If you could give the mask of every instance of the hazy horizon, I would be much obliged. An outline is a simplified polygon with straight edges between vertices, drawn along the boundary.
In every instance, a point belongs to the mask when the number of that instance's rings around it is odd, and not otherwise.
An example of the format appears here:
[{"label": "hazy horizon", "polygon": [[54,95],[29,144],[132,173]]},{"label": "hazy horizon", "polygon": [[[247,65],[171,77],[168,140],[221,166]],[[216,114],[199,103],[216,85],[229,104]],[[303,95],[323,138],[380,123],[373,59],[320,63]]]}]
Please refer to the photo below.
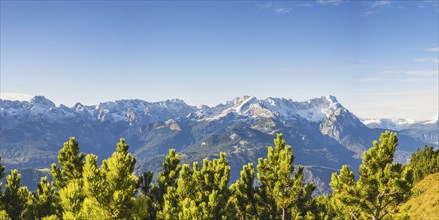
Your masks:
[{"label": "hazy horizon", "polygon": [[301,101],[333,94],[339,102],[359,117],[366,118],[405,118],[419,120],[429,119],[439,113],[439,3],[432,1],[397,1],[385,0],[356,2],[340,0],[319,0],[311,1],[276,2],[272,1],[244,2],[208,2],[86,1],[1,1],[1,49],[0,96],[20,100],[37,95],[43,95],[57,104],[73,105],[77,102],[89,105],[123,99],[140,99],[152,102],[175,98],[181,99],[193,106],[204,104],[213,106],[243,95],[251,95],[261,99],[269,97],[281,97]]}]

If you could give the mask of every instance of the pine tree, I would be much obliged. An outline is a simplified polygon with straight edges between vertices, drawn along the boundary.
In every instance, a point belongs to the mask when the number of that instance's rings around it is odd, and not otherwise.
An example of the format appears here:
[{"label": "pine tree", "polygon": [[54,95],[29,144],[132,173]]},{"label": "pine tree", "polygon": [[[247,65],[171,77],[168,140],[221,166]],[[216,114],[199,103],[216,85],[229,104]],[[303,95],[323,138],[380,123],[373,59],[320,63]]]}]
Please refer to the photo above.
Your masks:
[{"label": "pine tree", "polygon": [[[38,211],[37,199],[35,193],[34,193],[27,191],[27,188],[20,193],[24,195],[23,196],[24,201],[25,201],[25,205],[23,210],[21,213],[21,218],[24,219],[31,220],[35,219],[38,215]],[[27,198],[25,198],[24,197],[26,197],[26,193],[27,194]]]},{"label": "pine tree", "polygon": [[337,216],[336,213],[336,211],[332,202],[332,198],[331,195],[327,194],[325,195],[319,195],[315,198],[317,209],[317,214],[315,219],[327,220],[331,220],[334,219],[334,220],[338,219],[342,219],[341,216]]},{"label": "pine tree", "polygon": [[189,198],[185,198],[181,203],[181,210],[178,215],[178,218],[175,219],[187,220],[198,219],[211,219],[213,218],[208,218],[203,214],[207,213],[201,208],[203,207],[198,206],[195,200]]},{"label": "pine tree", "polygon": [[439,172],[439,149],[436,150],[432,147],[424,146],[423,150],[419,149],[414,153],[412,154],[410,162],[408,165],[413,171],[414,179],[415,183],[423,179],[427,175]]},{"label": "pine tree", "polygon": [[11,220],[11,219],[5,210],[0,210],[0,219],[3,220]]},{"label": "pine tree", "polygon": [[[86,197],[92,197],[97,198],[99,202],[103,204],[107,203],[105,195],[105,191],[107,191],[106,187],[109,185],[105,183],[105,174],[97,165],[98,156],[92,154],[88,154],[86,157],[83,172],[83,181],[84,193]],[[76,184],[79,185],[81,184]]]},{"label": "pine tree", "polygon": [[354,182],[353,173],[344,166],[340,172],[340,175],[334,175],[331,184],[334,191],[334,197],[338,203],[338,208],[342,210],[348,208],[349,215],[353,218],[376,219],[393,218],[400,214],[400,204],[408,199],[413,180],[412,170],[409,168],[404,169],[401,164],[393,164],[393,159],[395,150],[398,143],[396,133],[387,131],[381,134],[380,141],[374,141],[372,147],[364,153],[363,159],[359,171],[359,178],[357,182]]},{"label": "pine tree", "polygon": [[[178,219],[179,214],[182,210],[180,203],[181,200],[174,187],[169,187],[166,194],[163,197],[163,207],[162,209],[157,211],[156,216],[157,219],[175,220]],[[180,218],[183,219],[185,218]]]},{"label": "pine tree", "polygon": [[130,216],[129,210],[133,205],[135,200],[134,196],[136,191],[136,187],[137,177],[133,174],[136,160],[128,151],[129,146],[125,142],[125,141],[122,137],[117,145],[116,150],[108,160],[104,161],[101,170],[105,173],[106,193],[108,199],[109,197],[109,202],[107,207],[111,212],[113,218],[129,218]]},{"label": "pine tree", "polygon": [[304,168],[299,166],[297,173],[295,173],[293,180],[293,198],[296,198],[295,202],[291,209],[292,211],[293,217],[296,216],[295,218],[297,219],[302,217],[306,219],[315,219],[318,211],[316,202],[312,195],[316,187],[312,182],[305,184],[304,181]]},{"label": "pine tree", "polygon": [[[96,198],[92,197],[86,197],[83,202],[80,216],[82,217],[78,219],[106,219],[104,220],[111,219],[118,219],[114,217],[113,218],[113,214],[110,209],[106,207],[102,204],[98,202]],[[70,216],[70,214],[66,214],[68,215],[68,219],[77,219],[76,217]],[[122,219],[127,219],[125,218],[119,218]]]},{"label": "pine tree", "polygon": [[[167,199],[173,202],[169,204],[177,204],[178,210],[178,218],[187,220],[192,219],[202,219],[203,215],[203,211],[201,206],[203,191],[201,183],[199,180],[200,178],[200,168],[198,162],[194,162],[191,170],[189,164],[183,164],[182,168],[180,172],[180,176],[177,182],[177,188],[175,194],[172,188],[168,189],[170,193],[168,196],[172,199]],[[178,197],[173,196],[170,196],[174,194]]]},{"label": "pine tree", "polygon": [[[97,165],[97,156],[93,155],[87,155],[83,166],[82,181],[84,192],[84,200],[79,215],[81,218],[90,219],[96,218],[103,219],[128,219],[136,217],[143,216],[138,213],[132,213],[133,210],[137,210],[144,205],[136,202],[135,195],[137,187],[137,178],[133,173],[136,160],[128,151],[129,146],[125,142],[122,137],[117,145],[116,150],[111,157],[103,161],[100,169]],[[81,188],[79,183],[70,187],[72,193],[66,193],[66,201],[71,200],[78,201],[77,197],[81,197],[81,194],[76,194],[77,188]],[[78,216],[77,207],[73,210],[70,210],[69,216]]]},{"label": "pine tree", "polygon": [[[163,196],[163,208],[158,214],[158,219],[191,219],[188,217],[194,217],[193,213],[190,209],[190,204],[193,202],[195,206],[195,199],[199,197],[195,194],[199,192],[199,190],[193,175],[194,171],[191,169],[189,164],[183,164],[181,167],[179,177],[177,181],[176,187],[169,186],[166,191],[168,191]],[[199,210],[194,210],[197,212]]]},{"label": "pine tree", "polygon": [[[79,201],[82,196],[84,196],[83,203],[72,203],[74,204],[78,204],[78,206],[72,206],[72,209],[67,211],[66,215],[72,216],[72,218],[80,216],[81,218],[90,219],[98,218],[107,219],[113,218],[111,212],[110,203],[112,199],[112,195],[108,191],[108,184],[106,181],[106,173],[97,167],[97,163],[98,157],[89,153],[86,157],[83,169],[83,195],[77,192],[77,188],[82,188],[79,181],[76,185],[69,186],[71,193],[66,193],[66,199],[62,200],[68,204],[69,201]],[[78,208],[81,208],[80,212],[78,214]],[[61,194],[61,198],[63,198],[63,194]]]},{"label": "pine tree", "polygon": [[150,193],[152,180],[153,180],[153,172],[143,172],[141,176],[138,179],[137,183],[137,187],[143,195],[147,195]]},{"label": "pine tree", "polygon": [[35,217],[39,218],[52,215],[60,215],[59,195],[53,186],[47,182],[47,177],[43,177],[38,185],[36,203],[36,210]]},{"label": "pine tree", "polygon": [[69,181],[67,185],[60,190],[59,191],[59,204],[62,208],[62,215],[63,219],[79,219],[81,215],[80,214],[81,209],[83,201],[84,201],[85,195],[82,179],[75,179],[77,180],[73,180]]},{"label": "pine tree", "polygon": [[53,183],[58,189],[62,188],[67,184],[69,180],[82,178],[82,169],[84,164],[83,160],[85,156],[79,149],[78,143],[74,137],[71,137],[69,141],[64,143],[63,147],[60,151],[58,157],[58,162],[61,167],[61,169],[56,166],[56,164],[52,164],[52,173]]},{"label": "pine tree", "polygon": [[[6,167],[2,166],[1,159],[1,155],[0,158],[0,211],[4,210],[5,209],[4,205],[4,201],[3,197],[4,197],[2,189],[2,180],[4,176],[4,172],[5,168]],[[6,213],[5,211],[4,213]]]},{"label": "pine tree", "polygon": [[25,210],[27,208],[26,204],[29,196],[29,192],[27,187],[20,187],[21,176],[15,168],[6,178],[7,182],[5,186],[5,193],[4,197],[5,209],[7,213],[11,219],[22,219],[22,214]]},{"label": "pine tree", "polygon": [[226,154],[222,151],[219,158],[211,160],[203,159],[203,166],[201,170],[197,169],[194,169],[194,175],[196,178],[198,187],[201,191],[200,192],[200,198],[198,202],[203,210],[203,219],[219,219],[223,216],[226,216],[226,205],[229,198],[229,191],[228,186],[230,171],[230,167],[226,158]]},{"label": "pine tree", "polygon": [[152,195],[151,194],[151,185],[153,178],[153,172],[143,172],[141,176],[138,179],[137,184],[136,186],[140,193],[136,199],[136,201],[133,207],[131,213],[135,214],[135,218],[148,220],[151,219],[155,219],[156,213]]},{"label": "pine tree", "polygon": [[1,159],[1,155],[0,158],[0,185],[2,183],[1,178],[2,180],[4,176],[4,172],[5,168],[2,164]]},{"label": "pine tree", "polygon": [[158,204],[159,208],[159,210],[162,206],[164,201],[163,200],[163,195],[166,194],[168,187],[175,187],[178,176],[179,173],[181,168],[180,162],[180,158],[177,153],[176,155],[176,151],[175,149],[171,149],[170,148],[169,153],[163,163],[163,171],[160,172],[158,178],[157,184],[153,186],[152,192],[154,195],[154,201]]},{"label": "pine tree", "polygon": [[232,208],[232,215],[236,214],[240,219],[253,219],[258,218],[259,220],[259,215],[257,211],[257,201],[258,201],[256,188],[254,187],[255,173],[253,163],[249,163],[243,166],[242,170],[240,173],[240,177],[235,183],[230,186],[231,195],[229,201],[229,203]]},{"label": "pine tree", "polygon": [[304,185],[303,180],[303,169],[301,166],[295,174],[293,165],[294,157],[291,151],[291,146],[285,144],[282,134],[278,134],[276,139],[274,141],[275,147],[269,147],[268,149],[267,158],[258,160],[258,179],[261,184],[259,188],[260,201],[261,201],[259,206],[262,219],[282,219],[299,218],[307,216],[313,216],[312,211],[317,211],[311,209],[313,201],[311,197],[312,191],[316,188],[311,184]]},{"label": "pine tree", "polygon": [[51,216],[47,216],[40,219],[43,220],[60,220],[60,217],[59,219],[57,215],[49,215]]},{"label": "pine tree", "polygon": [[361,199],[357,187],[353,171],[350,170],[347,165],[343,165],[340,171],[340,174],[333,173],[330,185],[333,191],[333,195],[331,197],[331,201],[328,201],[333,204],[325,204],[330,207],[332,205],[337,207],[334,211],[336,212],[336,216],[342,219],[360,219],[360,208],[358,205]]},{"label": "pine tree", "polygon": [[360,165],[359,174],[360,177],[358,183],[359,183],[360,195],[363,198],[368,198],[368,200],[361,204],[362,209],[366,212],[368,217],[372,217],[374,219],[381,219],[387,215],[391,216],[399,211],[398,207],[402,202],[407,200],[410,194],[413,178],[411,169],[402,169],[402,164],[393,164],[394,153],[398,142],[396,135],[397,134],[387,131],[381,135],[379,144],[376,140],[371,148],[365,152],[362,165]]},{"label": "pine tree", "polygon": [[82,204],[84,197],[82,187],[82,178],[85,154],[79,151],[79,144],[74,137],[71,137],[68,142],[65,142],[59,152],[58,158],[59,168],[56,164],[52,164],[51,168],[52,178],[53,179],[52,184],[54,187],[56,192],[51,195],[53,200],[59,201],[59,206],[55,209],[60,209],[55,213],[61,216],[65,219],[73,219],[79,217],[80,208],[80,204]]},{"label": "pine tree", "polygon": [[229,198],[228,184],[230,168],[227,161],[224,153],[220,153],[220,158],[211,160],[203,159],[203,166],[201,169],[196,161],[191,169],[189,164],[183,164],[176,186],[175,188],[171,186],[167,188],[167,192],[164,196],[164,202],[163,209],[158,214],[158,219],[220,219],[227,215],[227,202]]},{"label": "pine tree", "polygon": [[136,199],[136,200],[133,206],[130,210],[130,213],[132,213],[132,219],[147,220],[153,220],[153,218],[151,218],[151,214],[153,211],[153,202],[150,197],[144,194],[140,194]]},{"label": "pine tree", "polygon": [[176,186],[178,175],[181,169],[180,158],[177,153],[175,149],[169,149],[169,153],[166,157],[162,164],[164,170],[159,173],[157,183],[153,185],[150,191],[150,197],[153,201],[154,207],[150,217],[155,220],[158,212],[162,212],[164,210],[165,196],[169,187],[175,188]]}]

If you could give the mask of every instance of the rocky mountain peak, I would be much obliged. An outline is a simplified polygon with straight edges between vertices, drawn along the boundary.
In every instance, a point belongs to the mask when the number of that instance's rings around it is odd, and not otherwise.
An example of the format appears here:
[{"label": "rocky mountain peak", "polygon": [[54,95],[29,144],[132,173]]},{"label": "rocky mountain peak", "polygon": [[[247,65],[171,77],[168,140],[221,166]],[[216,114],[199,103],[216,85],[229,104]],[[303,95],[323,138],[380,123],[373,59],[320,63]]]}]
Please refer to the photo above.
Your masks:
[{"label": "rocky mountain peak", "polygon": [[[254,96],[244,95],[213,107],[206,106],[198,107],[194,107],[187,104],[182,100],[178,99],[170,99],[158,102],[147,102],[139,99],[102,102],[96,105],[86,106],[80,103],[76,103],[72,108],[64,107],[55,107],[54,103],[43,96],[36,96],[29,102],[22,102],[31,112],[45,115],[53,119],[62,118],[66,115],[77,116],[89,120],[124,122],[132,123],[135,121],[140,123],[145,122],[151,122],[165,120],[182,117],[198,120],[216,120],[225,117],[229,117],[233,118],[234,116],[248,118],[279,118],[283,120],[294,120],[301,118],[313,122],[322,122],[335,114],[338,115],[342,112],[349,113],[338,101],[335,97],[330,95],[308,100],[304,102],[299,102],[283,98],[269,98],[260,100]],[[20,110],[22,105],[15,105],[7,110],[11,115],[21,114],[20,112],[27,114],[25,109]]]},{"label": "rocky mountain peak", "polygon": [[55,104],[50,100],[43,96],[36,96],[34,97],[28,102],[33,105],[45,106],[50,108],[51,107],[55,107]]},{"label": "rocky mountain peak", "polygon": [[324,97],[330,102],[333,103],[338,103],[338,101],[336,97],[331,95],[328,95]]}]

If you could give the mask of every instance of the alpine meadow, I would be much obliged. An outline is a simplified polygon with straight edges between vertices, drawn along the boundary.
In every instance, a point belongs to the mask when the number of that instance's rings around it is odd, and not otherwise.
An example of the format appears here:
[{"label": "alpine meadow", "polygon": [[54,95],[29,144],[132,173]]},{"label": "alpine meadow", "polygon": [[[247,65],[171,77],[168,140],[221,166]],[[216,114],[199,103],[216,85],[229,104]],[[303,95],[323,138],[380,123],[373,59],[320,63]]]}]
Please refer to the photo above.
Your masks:
[{"label": "alpine meadow", "polygon": [[398,1],[390,0],[198,1],[156,1],[140,0],[118,1],[26,1],[0,0],[0,220],[411,220],[439,220],[439,0]]}]

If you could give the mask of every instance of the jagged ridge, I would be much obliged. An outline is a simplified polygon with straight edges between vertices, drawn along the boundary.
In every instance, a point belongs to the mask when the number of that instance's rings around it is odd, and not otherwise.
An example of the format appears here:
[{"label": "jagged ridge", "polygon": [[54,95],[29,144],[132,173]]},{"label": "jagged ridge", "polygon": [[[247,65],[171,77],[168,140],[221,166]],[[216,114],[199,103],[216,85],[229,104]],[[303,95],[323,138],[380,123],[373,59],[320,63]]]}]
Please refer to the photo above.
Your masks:
[{"label": "jagged ridge", "polygon": [[257,118],[265,118],[278,117],[287,120],[302,118],[314,122],[320,122],[324,120],[339,109],[343,111],[347,111],[337,100],[334,96],[329,96],[313,99],[303,102],[297,102],[290,99],[276,98],[269,98],[260,100],[253,96],[241,96],[225,103],[212,107],[204,105],[197,107],[187,105],[183,100],[175,99],[152,103],[141,100],[124,100],[105,102],[88,106],[77,103],[71,108],[64,105],[56,106],[54,103],[43,96],[35,96],[32,100],[19,102],[20,101],[0,100],[0,115],[6,117],[12,117],[24,120],[30,117],[43,117],[49,120],[56,120],[66,118],[77,118],[87,120],[96,120],[102,122],[106,121],[115,122],[123,121],[131,123],[138,121],[143,122],[169,120],[167,119],[186,117],[202,120],[215,120],[230,114],[235,114],[241,116]]},{"label": "jagged ridge", "polygon": [[[131,146],[130,150],[135,154],[138,160],[138,170],[157,170],[169,148],[176,148],[184,162],[200,161],[204,158],[216,157],[220,151],[226,152],[232,166],[231,180],[238,177],[240,167],[250,161],[257,162],[258,158],[266,155],[266,148],[271,145],[276,133],[283,133],[288,144],[292,145],[296,160],[295,164],[303,165],[321,174],[313,176],[328,184],[330,175],[326,175],[324,170],[331,172],[340,168],[343,163],[358,167],[362,152],[371,146],[371,142],[378,137],[382,129],[372,129],[367,127],[352,113],[341,105],[334,96],[326,96],[302,102],[281,98],[269,98],[260,100],[253,96],[241,96],[225,103],[210,107],[205,105],[197,107],[188,105],[184,101],[175,99],[158,102],[148,102],[141,100],[124,100],[105,102],[89,106],[78,103],[71,107],[57,105],[40,95],[27,102],[0,100],[1,132],[0,142],[1,146],[2,162],[10,168],[49,167],[51,163],[56,162],[56,157],[63,142],[71,136],[76,136],[84,152],[97,154],[100,159],[107,158],[114,150],[114,145],[120,137],[124,137]],[[400,149],[409,152],[425,144],[407,136],[400,136]]]}]

